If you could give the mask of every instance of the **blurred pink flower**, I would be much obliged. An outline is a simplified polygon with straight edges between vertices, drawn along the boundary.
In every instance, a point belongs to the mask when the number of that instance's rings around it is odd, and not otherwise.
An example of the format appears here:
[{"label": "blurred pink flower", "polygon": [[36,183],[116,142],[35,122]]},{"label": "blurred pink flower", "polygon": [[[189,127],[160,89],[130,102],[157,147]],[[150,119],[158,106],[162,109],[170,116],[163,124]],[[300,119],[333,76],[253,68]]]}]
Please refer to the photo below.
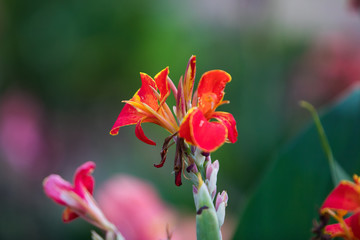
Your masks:
[{"label": "blurred pink flower", "polygon": [[65,180],[60,176],[56,174],[51,174],[43,180],[43,186],[45,194],[56,203],[65,206],[65,209],[62,216],[63,222],[69,222],[79,217],[80,217],[92,224],[107,232],[106,235],[106,239],[115,239],[122,240],[123,238],[114,225],[106,219],[102,211],[93,197],[93,193],[95,182],[92,173],[95,169],[96,166],[94,162],[88,161],[77,168],[74,175],[74,183],[73,185],[69,182]]},{"label": "blurred pink flower", "polygon": [[[127,175],[119,175],[112,178],[99,188],[97,195],[98,202],[106,217],[116,226],[126,239],[137,240],[167,240],[167,229],[171,236],[171,240],[196,240],[196,224],[195,217],[186,215],[180,214],[169,208],[161,199],[153,186],[137,178]],[[226,221],[222,228],[223,236],[223,240],[231,239],[234,228],[234,223],[230,216]]]},{"label": "blurred pink flower", "polygon": [[350,9],[358,12],[360,9],[360,0],[349,0],[349,5]]},{"label": "blurred pink flower", "polygon": [[325,104],[337,98],[346,90],[352,86],[360,82],[360,37],[354,33],[349,32],[343,33],[336,33],[324,35],[314,43],[309,51],[305,55],[294,73],[289,93],[291,94],[292,101],[295,105],[300,100],[304,100],[309,101],[318,106]]},{"label": "blurred pink flower", "polygon": [[60,176],[56,174],[52,174],[45,178],[43,182],[43,186],[45,194],[55,202],[66,207],[62,217],[64,222],[69,222],[75,219],[80,216],[82,216],[88,220],[90,215],[90,222],[94,220],[91,218],[97,219],[102,217],[97,217],[97,213],[102,212],[97,209],[95,201],[92,197],[95,181],[92,175],[91,175],[95,168],[95,163],[90,161],[83,164],[79,167],[77,169],[74,176],[74,185],[65,180]]},{"label": "blurred pink flower", "polygon": [[149,184],[137,178],[126,175],[119,175],[112,178],[99,188],[100,189],[97,195],[98,202],[105,215],[110,221],[114,223],[126,239],[137,240],[152,240],[167,239],[167,226],[171,233],[174,228],[175,215],[165,204],[160,198],[154,188]]},{"label": "blurred pink flower", "polygon": [[[196,220],[194,216],[183,216],[182,218],[178,219],[176,226],[173,231],[173,234],[171,240],[196,240]],[[221,227],[222,237],[223,240],[228,240],[233,239],[233,234],[236,226],[235,221],[231,217],[227,216],[224,225]]]},{"label": "blurred pink flower", "polygon": [[43,157],[42,155],[46,149],[42,128],[43,111],[39,103],[31,96],[20,91],[10,91],[3,96],[0,101],[0,147],[2,156],[14,169],[19,170],[29,169],[34,166],[42,167],[36,162]]}]

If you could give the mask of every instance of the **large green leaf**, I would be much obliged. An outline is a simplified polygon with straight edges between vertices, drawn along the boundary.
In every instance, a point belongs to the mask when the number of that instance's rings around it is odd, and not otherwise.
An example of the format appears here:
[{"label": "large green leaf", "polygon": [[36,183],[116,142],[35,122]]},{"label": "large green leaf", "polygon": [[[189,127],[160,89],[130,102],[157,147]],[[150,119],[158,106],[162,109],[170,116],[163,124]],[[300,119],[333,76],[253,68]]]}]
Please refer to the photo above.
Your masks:
[{"label": "large green leaf", "polygon": [[330,171],[334,185],[335,186],[337,186],[342,180],[346,180],[351,181],[351,178],[343,169],[337,162],[334,158],[332,151],[325,132],[320,119],[315,108],[309,103],[305,101],[301,101],[300,104],[303,107],[309,110],[313,117],[314,122],[318,132],[320,140],[321,141],[324,152],[328,159],[328,163],[330,168]]},{"label": "large green leaf", "polygon": [[[264,176],[258,188],[249,200],[248,204],[241,217],[234,239],[309,239],[311,235],[312,220],[318,217],[318,209],[333,187],[328,162],[322,148],[317,131],[311,120],[311,124],[282,150]],[[360,173],[360,90],[356,88],[347,98],[336,105],[320,118],[322,122],[335,158],[338,162],[349,174]]]}]

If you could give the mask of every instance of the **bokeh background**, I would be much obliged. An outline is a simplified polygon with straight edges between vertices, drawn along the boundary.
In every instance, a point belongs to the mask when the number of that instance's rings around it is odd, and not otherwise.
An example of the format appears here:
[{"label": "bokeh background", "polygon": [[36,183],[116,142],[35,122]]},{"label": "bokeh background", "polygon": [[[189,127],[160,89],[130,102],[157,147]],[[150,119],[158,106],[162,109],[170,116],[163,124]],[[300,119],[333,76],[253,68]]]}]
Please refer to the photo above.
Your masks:
[{"label": "bokeh background", "polygon": [[[187,180],[180,188],[175,186],[172,171],[173,150],[169,151],[167,164],[161,169],[154,168],[153,163],[159,162],[162,142],[168,133],[154,125],[144,124],[144,132],[159,144],[155,147],[144,144],[135,137],[133,126],[122,128],[118,137],[109,136],[109,131],[123,106],[122,100],[130,99],[140,85],[139,71],[153,76],[166,66],[170,66],[170,76],[176,83],[185,70],[190,55],[197,55],[197,82],[204,71],[221,69],[231,73],[233,80],[227,85],[225,98],[232,104],[221,106],[222,110],[231,112],[237,120],[239,139],[236,144],[226,144],[211,156],[221,161],[217,189],[226,189],[230,197],[224,231],[227,239],[232,239],[249,200],[282,147],[297,134],[311,120],[309,114],[298,106],[298,100],[305,99],[319,108],[329,106],[360,80],[360,13],[349,7],[348,2],[339,0],[221,0],[174,1],[73,0],[1,0],[0,6],[0,239],[89,239],[91,226],[80,219],[64,226],[61,220],[62,207],[56,205],[42,193],[42,179],[51,173],[57,173],[70,181],[77,166],[89,160],[97,163],[95,198],[102,199],[109,189],[115,189],[124,194],[119,197],[123,202],[136,197],[148,200],[140,205],[131,204],[121,207],[117,204],[112,208],[126,219],[137,215],[150,214],[136,229],[140,232],[155,228],[144,223],[157,216],[159,232],[164,234],[153,239],[165,239],[166,223],[178,239],[194,239],[195,233],[192,187]],[[119,178],[118,174],[129,177],[128,186],[109,187],[107,181]],[[138,180],[146,190],[136,192]],[[325,161],[320,171],[329,171]],[[159,210],[149,213],[147,209],[154,209],[155,203]],[[155,194],[153,203],[146,197]],[[131,239],[145,239],[134,235]],[[330,183],[324,194],[331,189]],[[129,207],[134,209],[123,214]],[[107,207],[112,205],[104,200]],[[250,222],[248,228],[255,227]]]}]

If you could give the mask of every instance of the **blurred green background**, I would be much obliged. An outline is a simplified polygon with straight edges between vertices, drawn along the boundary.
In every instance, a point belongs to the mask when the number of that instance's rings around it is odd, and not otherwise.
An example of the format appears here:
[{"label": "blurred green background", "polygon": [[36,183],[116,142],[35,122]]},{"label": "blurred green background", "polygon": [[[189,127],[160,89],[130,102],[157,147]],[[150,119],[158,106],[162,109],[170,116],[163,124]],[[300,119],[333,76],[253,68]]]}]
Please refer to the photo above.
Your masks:
[{"label": "blurred green background", "polygon": [[[166,66],[170,66],[170,77],[176,83],[185,70],[190,55],[197,55],[197,82],[204,71],[221,68],[231,74],[233,81],[227,85],[225,99],[232,103],[222,106],[221,110],[231,112],[237,121],[239,139],[237,143],[225,145],[211,156],[213,160],[219,159],[221,165],[218,180],[218,190],[226,189],[230,197],[228,209],[230,231],[234,233],[248,202],[284,144],[294,137],[311,118],[296,102],[304,98],[320,108],[332,103],[360,79],[360,17],[347,9],[345,1],[296,1],[274,0],[179,1],[65,0],[35,1],[3,0],[0,4],[0,188],[1,192],[0,239],[89,239],[91,226],[79,220],[65,226],[61,221],[62,207],[57,206],[42,193],[42,179],[51,173],[57,173],[70,180],[76,167],[88,160],[96,161],[97,169],[94,173],[98,186],[117,173],[131,174],[153,184],[165,202],[180,212],[194,216],[191,184],[184,180],[183,186],[176,188],[172,174],[173,148],[168,155],[168,161],[162,169],[155,169],[152,164],[160,161],[161,143],[168,133],[156,125],[144,124],[145,133],[159,144],[155,147],[144,144],[135,137],[133,126],[122,128],[118,136],[113,137],[108,134],[123,105],[122,100],[130,99],[140,85],[139,71],[153,76]],[[318,206],[331,188],[330,182],[319,198]],[[318,170],[328,174],[328,167],[325,160]],[[313,133],[311,147],[318,140]],[[307,151],[302,151],[303,158],[308,158]],[[355,172],[349,164],[346,170]],[[249,221],[248,229],[255,224]],[[269,234],[267,239],[277,239]],[[252,239],[250,235],[241,239]]]}]

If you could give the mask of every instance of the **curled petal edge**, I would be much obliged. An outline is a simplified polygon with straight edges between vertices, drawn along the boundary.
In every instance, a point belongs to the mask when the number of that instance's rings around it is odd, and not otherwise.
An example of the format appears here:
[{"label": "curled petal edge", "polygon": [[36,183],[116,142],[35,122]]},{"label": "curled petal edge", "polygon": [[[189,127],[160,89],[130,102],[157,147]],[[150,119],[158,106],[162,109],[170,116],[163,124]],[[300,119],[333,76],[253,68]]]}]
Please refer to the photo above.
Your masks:
[{"label": "curled petal edge", "polygon": [[236,125],[236,122],[232,114],[225,112],[214,112],[211,117],[216,119],[221,122],[227,127],[228,133],[227,137],[228,139],[231,143],[235,143],[237,141],[238,133]]},{"label": "curled petal edge", "polygon": [[76,171],[74,177],[75,191],[80,197],[84,198],[85,192],[86,191],[92,194],[94,189],[95,181],[92,175],[91,175],[94,170],[95,170],[96,166],[95,162],[89,161],[87,162],[86,162],[76,169]]},{"label": "curled petal edge", "polygon": [[136,137],[140,140],[147,144],[152,145],[154,145],[155,147],[156,144],[153,140],[149,139],[145,134],[141,126],[142,120],[139,120],[136,125],[135,132]]},{"label": "curled petal edge", "polygon": [[206,103],[209,102],[209,97],[211,97],[211,101],[212,109],[214,109],[220,104],[221,104],[225,93],[224,91],[226,84],[231,81],[231,75],[224,71],[220,70],[213,70],[207,72],[203,74],[199,82],[197,90],[197,94],[199,103],[199,107],[205,109],[202,109],[204,113],[208,111],[208,107]]}]

